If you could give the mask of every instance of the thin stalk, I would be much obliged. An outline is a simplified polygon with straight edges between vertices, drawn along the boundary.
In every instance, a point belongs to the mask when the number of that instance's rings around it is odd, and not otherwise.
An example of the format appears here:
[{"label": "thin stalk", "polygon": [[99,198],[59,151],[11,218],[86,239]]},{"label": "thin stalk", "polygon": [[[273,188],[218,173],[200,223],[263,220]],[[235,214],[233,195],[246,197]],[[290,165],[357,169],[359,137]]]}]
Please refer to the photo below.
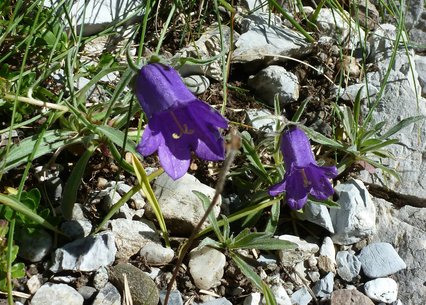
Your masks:
[{"label": "thin stalk", "polygon": [[7,100],[23,102],[29,104],[41,107],[45,107],[50,109],[57,110],[65,112],[69,112],[69,108],[67,106],[41,101],[33,98],[27,97],[17,96],[9,94],[6,94],[2,97]]},{"label": "thin stalk", "polygon": [[225,160],[216,185],[215,193],[209,206],[205,211],[203,216],[197,225],[192,232],[189,238],[184,246],[183,246],[174,269],[172,276],[167,287],[166,295],[164,301],[164,305],[167,305],[168,303],[172,287],[176,279],[178,271],[182,263],[184,258],[188,252],[191,246],[197,237],[198,232],[200,231],[202,226],[208,217],[210,213],[216,204],[223,190],[225,182],[226,175],[230,169],[231,166],[239,149],[240,145],[240,139],[233,128],[231,138],[230,149],[227,156]]},{"label": "thin stalk", "polygon": [[168,17],[165,23],[161,32],[159,40],[155,51],[155,54],[158,55],[164,39],[166,33],[169,29],[168,28],[172,18],[176,9],[176,5],[174,1],[173,3],[169,13]]}]

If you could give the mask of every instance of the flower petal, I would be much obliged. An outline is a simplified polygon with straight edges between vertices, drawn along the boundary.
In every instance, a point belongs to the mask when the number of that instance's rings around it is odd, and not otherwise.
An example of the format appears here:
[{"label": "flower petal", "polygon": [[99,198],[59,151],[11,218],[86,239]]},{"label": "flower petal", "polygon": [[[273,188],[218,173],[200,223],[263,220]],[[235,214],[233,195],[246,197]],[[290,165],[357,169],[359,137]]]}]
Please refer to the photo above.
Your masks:
[{"label": "flower petal", "polygon": [[188,105],[188,109],[192,117],[197,121],[201,120],[216,127],[222,128],[224,129],[228,127],[228,123],[226,119],[217,111],[207,104],[200,100],[197,100],[192,102]]},{"label": "flower petal", "polygon": [[289,175],[287,176],[286,183],[287,181],[286,190],[286,197],[289,205],[291,209],[299,209],[303,207],[306,202],[308,193],[310,188],[306,183],[305,178],[303,175],[303,168],[294,167],[290,171]]},{"label": "flower petal", "polygon": [[276,184],[269,188],[268,192],[270,196],[276,196],[284,192],[285,192],[286,185],[286,181],[284,178],[284,180]]},{"label": "flower petal", "polygon": [[158,149],[158,154],[160,161],[161,166],[162,166],[167,174],[174,180],[175,180],[183,176],[187,171],[189,167],[191,155],[189,149],[185,151],[184,149],[180,150],[179,154],[176,155],[170,151],[168,145],[160,145]]},{"label": "flower petal", "polygon": [[150,125],[154,125],[155,127],[155,120],[151,120],[149,124],[146,127],[143,133],[142,138],[136,149],[141,155],[146,156],[153,154],[158,148],[161,143],[164,142],[164,138],[163,138],[161,133],[155,130],[153,131],[150,126]]},{"label": "flower petal", "polygon": [[324,200],[334,194],[334,190],[328,178],[334,178],[337,174],[337,169],[334,167],[322,167],[315,165],[311,164],[311,165],[305,168],[306,176],[311,185],[310,194],[319,200]]}]

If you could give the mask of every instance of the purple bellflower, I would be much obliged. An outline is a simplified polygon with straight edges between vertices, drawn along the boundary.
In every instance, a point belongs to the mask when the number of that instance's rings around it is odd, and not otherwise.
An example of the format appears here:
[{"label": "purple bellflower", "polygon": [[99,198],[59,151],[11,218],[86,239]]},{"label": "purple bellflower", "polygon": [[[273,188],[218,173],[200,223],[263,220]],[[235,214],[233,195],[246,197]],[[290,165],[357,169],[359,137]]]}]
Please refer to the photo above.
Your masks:
[{"label": "purple bellflower", "polygon": [[298,210],[304,206],[307,200],[308,193],[319,200],[324,200],[333,194],[334,191],[329,179],[337,176],[337,168],[334,166],[318,166],[314,157],[309,140],[304,132],[300,129],[294,126],[282,133],[281,140],[281,149],[286,167],[286,172],[283,181],[273,186],[269,189],[270,196],[276,196],[281,193],[286,192],[287,203],[291,209]]},{"label": "purple bellflower", "polygon": [[160,163],[168,175],[175,180],[183,176],[189,168],[192,150],[200,159],[215,161],[224,159],[224,141],[218,128],[227,128],[228,122],[221,115],[208,105],[194,96],[185,85],[177,71],[170,67],[155,62],[142,67],[136,79],[135,89],[137,97],[148,119],[148,124],[143,133],[142,139],[137,147],[138,152],[145,156],[152,155],[157,149]]}]

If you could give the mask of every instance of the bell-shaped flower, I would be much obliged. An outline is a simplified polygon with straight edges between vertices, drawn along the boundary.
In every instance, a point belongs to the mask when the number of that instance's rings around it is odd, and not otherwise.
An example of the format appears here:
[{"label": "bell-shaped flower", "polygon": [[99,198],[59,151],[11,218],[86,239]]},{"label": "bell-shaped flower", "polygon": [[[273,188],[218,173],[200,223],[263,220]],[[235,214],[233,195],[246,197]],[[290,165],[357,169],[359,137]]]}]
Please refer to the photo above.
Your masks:
[{"label": "bell-shaped flower", "polygon": [[174,179],[182,177],[189,168],[192,150],[200,159],[215,161],[224,159],[224,141],[218,128],[227,128],[227,121],[216,111],[208,105],[194,96],[185,85],[177,71],[170,67],[156,62],[143,66],[136,79],[135,88],[136,95],[148,119],[148,123],[143,133],[142,138],[136,150],[144,156],[150,155],[157,151],[161,165],[169,176]]},{"label": "bell-shaped flower", "polygon": [[334,190],[329,179],[337,176],[337,168],[334,166],[318,166],[315,160],[308,137],[302,130],[294,126],[282,133],[280,145],[286,168],[286,172],[283,181],[273,186],[269,189],[270,196],[276,196],[281,193],[286,192],[287,203],[291,209],[298,210],[304,206],[307,200],[308,194],[319,200],[324,200],[333,194]]}]

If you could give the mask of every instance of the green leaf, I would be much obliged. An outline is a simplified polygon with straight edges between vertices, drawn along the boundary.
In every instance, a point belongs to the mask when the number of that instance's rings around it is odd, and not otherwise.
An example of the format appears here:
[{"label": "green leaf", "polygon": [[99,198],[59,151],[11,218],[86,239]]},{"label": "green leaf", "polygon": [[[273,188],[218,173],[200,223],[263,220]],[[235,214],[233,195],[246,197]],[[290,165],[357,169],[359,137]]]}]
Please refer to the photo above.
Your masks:
[{"label": "green leaf", "polygon": [[302,129],[308,136],[311,140],[317,143],[331,147],[331,148],[340,149],[340,150],[344,149],[344,146],[336,141],[328,138],[325,136],[319,133],[308,127],[302,125],[298,125],[298,127]]},{"label": "green leaf", "polygon": [[77,198],[77,194],[88,162],[95,150],[95,146],[90,146],[83,154],[76,164],[72,170],[70,175],[64,188],[61,205],[61,208],[64,218],[68,220],[72,219],[72,212]]},{"label": "green leaf", "polygon": [[409,118],[403,119],[403,120],[399,122],[385,133],[379,138],[383,139],[386,139],[393,135],[405,127],[418,121],[426,118],[426,116],[422,115],[418,115],[420,116],[414,116]]},{"label": "green leaf", "polygon": [[[208,216],[210,223],[211,224],[214,231],[220,242],[222,243],[225,241],[223,236],[220,230],[216,217],[215,217],[213,209],[212,210]],[[198,191],[194,190],[192,192],[200,199],[204,207],[204,209],[206,212],[211,203],[210,199],[204,194]]]},{"label": "green leaf", "polygon": [[162,214],[160,205],[151,187],[149,179],[141,163],[137,157],[132,153],[132,161],[136,176],[143,192],[145,195],[153,210],[158,222],[164,238],[167,247],[170,247],[170,244],[168,236],[167,228]]},{"label": "green leaf", "polygon": [[265,298],[267,301],[267,305],[276,305],[276,301],[274,296],[270,290],[270,288],[265,284],[257,273],[253,270],[251,266],[244,261],[239,254],[235,253],[231,251],[230,254],[231,258],[244,275],[260,290],[264,292]]},{"label": "green leaf", "polygon": [[328,198],[328,199],[320,201],[315,199],[309,196],[307,201],[312,203],[315,204],[319,205],[323,205],[329,208],[340,208],[340,205],[336,202],[331,199]]},{"label": "green leaf", "polygon": [[373,152],[382,148],[393,144],[396,144],[400,141],[397,139],[390,139],[392,140],[382,141],[381,141],[378,143],[367,146],[360,149],[360,153],[371,152]]},{"label": "green leaf", "polygon": [[276,250],[293,249],[297,246],[294,243],[283,240],[281,240],[272,237],[272,234],[264,232],[250,232],[247,228],[235,237],[235,238],[233,243],[228,247],[231,249],[247,249],[270,250]]},{"label": "green leaf", "polygon": [[[27,162],[29,157],[33,152],[35,145],[38,140],[39,135],[37,134],[23,140],[18,144],[11,145],[11,148],[6,156],[3,155],[6,153],[5,149],[0,149],[0,158],[4,159],[0,163],[0,170],[8,171]],[[55,151],[64,146],[82,142],[85,138],[80,137],[76,132],[60,130],[50,130],[46,131],[34,156],[34,159]],[[89,136],[88,138],[93,136]]]},{"label": "green leaf", "polygon": [[55,232],[63,235],[64,234],[48,222],[43,218],[38,215],[37,214],[15,198],[11,196],[0,194],[0,203],[1,203],[11,208],[17,212],[23,214],[38,224],[42,225],[42,226]]},{"label": "green leaf", "polygon": [[[102,126],[97,126],[96,130],[106,137],[119,147],[123,148],[124,138],[125,140],[125,134],[121,131],[115,128],[105,125],[100,125]],[[125,145],[125,149],[133,154],[137,154],[136,148],[136,144],[128,138],[127,137]]]}]

